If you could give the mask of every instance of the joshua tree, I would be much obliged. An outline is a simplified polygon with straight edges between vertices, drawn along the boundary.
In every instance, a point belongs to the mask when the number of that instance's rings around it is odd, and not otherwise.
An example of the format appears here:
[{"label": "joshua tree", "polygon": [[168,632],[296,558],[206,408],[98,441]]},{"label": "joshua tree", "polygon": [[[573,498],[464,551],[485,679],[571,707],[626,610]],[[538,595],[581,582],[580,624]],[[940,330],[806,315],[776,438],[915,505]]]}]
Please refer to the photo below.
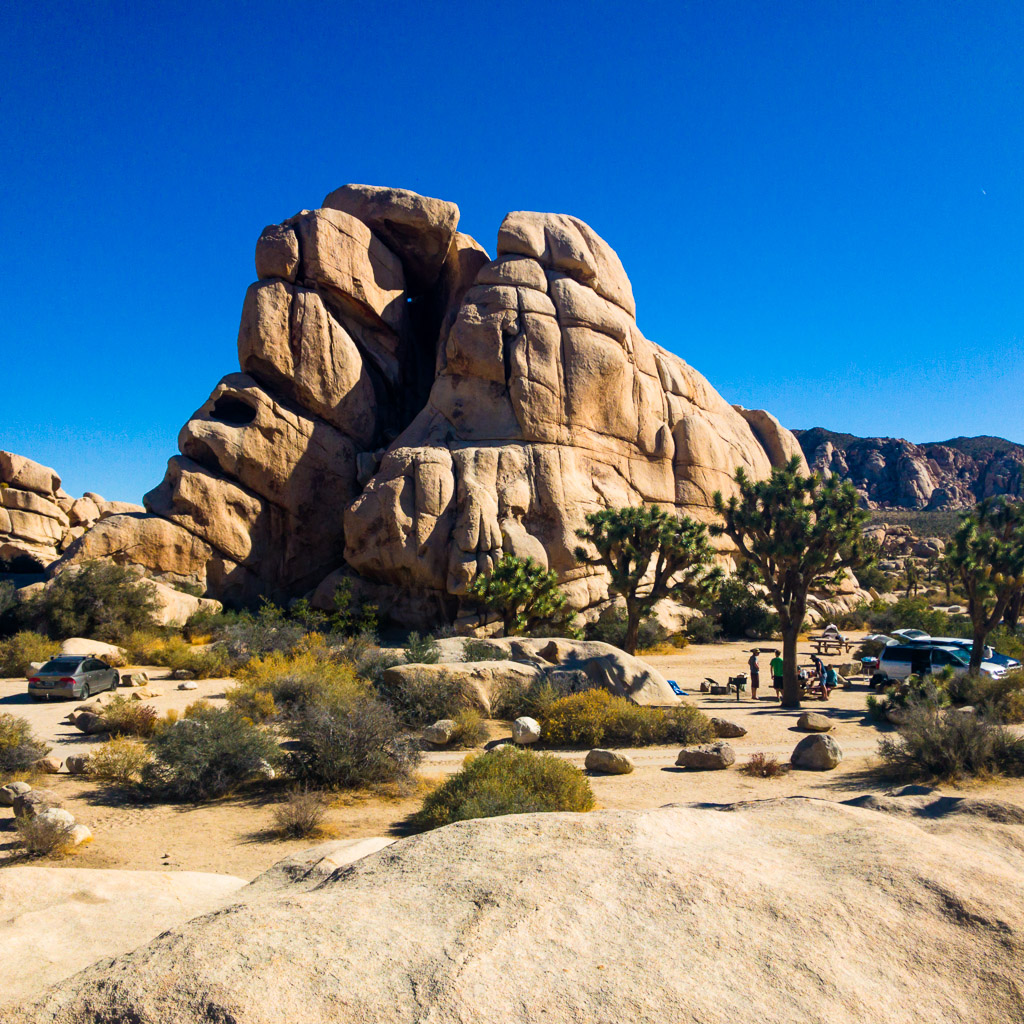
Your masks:
[{"label": "joshua tree", "polygon": [[489,574],[476,576],[468,591],[482,606],[501,613],[505,636],[521,633],[544,621],[566,621],[571,615],[567,605],[567,599],[558,586],[556,573],[545,569],[530,558],[522,559],[506,552],[500,559]]},{"label": "joshua tree", "polygon": [[701,603],[709,597],[721,578],[721,571],[713,565],[715,553],[704,525],[686,516],[680,516],[655,506],[638,506],[597,511],[586,516],[587,529],[577,530],[577,536],[598,551],[595,556],[582,546],[575,549],[576,558],[584,564],[604,567],[610,575],[610,590],[623,596],[626,604],[627,624],[624,648],[629,654],[635,654],[640,622],[658,600],[671,596],[692,603]]},{"label": "joshua tree", "polygon": [[906,589],[906,597],[909,598],[918,592],[920,581],[920,574],[917,566],[913,559],[908,557],[905,562],[904,569],[904,581]]},{"label": "joshua tree", "polygon": [[742,556],[741,572],[766,586],[769,599],[779,615],[783,641],[784,683],[782,706],[799,707],[800,695],[797,673],[797,639],[805,618],[808,593],[812,587],[825,588],[837,585],[847,570],[854,570],[868,564],[873,556],[861,533],[868,514],[858,507],[860,497],[849,482],[841,482],[834,476],[823,483],[819,475],[803,476],[800,461],[796,456],[784,466],[773,469],[770,479],[752,482],[740,467],[734,477],[740,493],[726,501],[720,492],[714,495],[715,508],[725,522],[711,527],[712,534],[730,536]]},{"label": "joshua tree", "polygon": [[1024,504],[986,499],[972,511],[964,514],[945,556],[946,563],[954,570],[966,596],[968,611],[972,621],[973,644],[970,663],[971,671],[980,669],[987,634],[1001,621],[1014,598],[1024,589]]}]

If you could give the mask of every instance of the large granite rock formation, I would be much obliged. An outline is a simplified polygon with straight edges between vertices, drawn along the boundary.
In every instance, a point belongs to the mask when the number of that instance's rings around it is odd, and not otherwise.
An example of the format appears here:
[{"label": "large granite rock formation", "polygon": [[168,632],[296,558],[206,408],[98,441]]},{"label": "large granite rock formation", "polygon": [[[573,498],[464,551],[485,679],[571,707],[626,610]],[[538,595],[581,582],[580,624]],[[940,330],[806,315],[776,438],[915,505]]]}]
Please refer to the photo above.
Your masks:
[{"label": "large granite rock formation", "polygon": [[1003,1024],[1024,1019],[1024,862],[1020,808],[992,801],[931,795],[890,798],[866,796],[847,805],[800,797],[582,814],[527,814],[466,821],[401,841],[325,874],[314,854],[273,870],[234,894],[231,905],[175,926],[131,953],[100,961],[61,983],[13,1019],[11,1024],[160,1024],[366,1021],[378,1024],[516,1024],[536,1021],[653,1024],[679,1021],[844,1024]]},{"label": "large granite rock formation", "polygon": [[914,509],[969,508],[983,498],[1001,495],[1024,496],[1024,446],[996,437],[955,438],[944,442],[919,445],[898,438],[862,438],[815,428],[795,432],[810,467],[826,476],[837,475],[852,482],[862,496],[865,505],[872,508],[891,507]]},{"label": "large granite rock formation", "polygon": [[402,190],[349,185],[330,193],[322,206],[265,229],[256,247],[257,281],[246,295],[238,341],[240,372],[227,375],[182,430],[163,483],[144,497],[148,513],[109,517],[70,547],[61,564],[98,556],[139,564],[155,574],[200,583],[214,596],[243,603],[265,594],[281,600],[314,589],[328,598],[339,575],[351,575],[397,618],[415,625],[470,617],[462,602],[473,579],[507,551],[533,558],[557,571],[577,609],[605,600],[605,581],[593,568],[577,566],[572,551],[586,512],[610,505],[658,503],[710,520],[713,491],[730,491],[737,466],[757,479],[800,449],[792,435],[767,413],[731,407],[693,368],[646,339],[637,327],[632,289],[617,255],[590,227],[571,216],[517,212],[504,218],[493,262],[474,240],[457,232],[458,207]]}]

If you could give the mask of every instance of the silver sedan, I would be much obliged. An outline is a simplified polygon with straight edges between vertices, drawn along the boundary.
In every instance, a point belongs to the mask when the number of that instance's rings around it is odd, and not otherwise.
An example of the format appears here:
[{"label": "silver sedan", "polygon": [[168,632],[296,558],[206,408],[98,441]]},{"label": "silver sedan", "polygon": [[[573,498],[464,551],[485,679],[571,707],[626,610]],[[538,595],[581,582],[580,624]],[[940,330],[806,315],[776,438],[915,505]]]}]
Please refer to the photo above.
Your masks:
[{"label": "silver sedan", "polygon": [[101,660],[86,656],[59,656],[44,664],[41,668],[28,678],[28,693],[34,700],[40,700],[61,697],[83,700],[100,691],[115,688],[119,685],[119,673]]}]

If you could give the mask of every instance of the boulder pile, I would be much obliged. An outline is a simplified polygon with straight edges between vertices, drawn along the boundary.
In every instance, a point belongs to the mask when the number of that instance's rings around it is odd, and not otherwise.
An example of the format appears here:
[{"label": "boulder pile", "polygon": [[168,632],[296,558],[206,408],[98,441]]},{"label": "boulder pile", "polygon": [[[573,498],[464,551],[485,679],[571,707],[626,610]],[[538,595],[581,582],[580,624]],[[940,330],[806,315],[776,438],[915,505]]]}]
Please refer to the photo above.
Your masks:
[{"label": "boulder pile", "polygon": [[794,437],[766,412],[730,406],[699,373],[640,333],[631,285],[616,253],[587,224],[567,215],[513,212],[500,224],[495,260],[459,227],[456,204],[397,189],[349,185],[328,194],[322,205],[264,229],[256,245],[257,282],[246,293],[238,339],[239,372],[224,377],[182,429],[163,482],[145,496],[146,511],[107,516],[71,544],[57,567],[98,556],[141,567],[166,581],[198,584],[212,597],[247,602],[264,595],[280,600],[314,591],[314,603],[329,607],[337,582],[346,577],[392,617],[409,625],[477,624],[465,599],[471,582],[506,552],[531,557],[557,573],[576,609],[590,609],[608,598],[600,570],[577,564],[573,551],[585,513],[606,506],[657,502],[709,520],[713,491],[729,492],[738,466],[756,479],[801,450]]}]

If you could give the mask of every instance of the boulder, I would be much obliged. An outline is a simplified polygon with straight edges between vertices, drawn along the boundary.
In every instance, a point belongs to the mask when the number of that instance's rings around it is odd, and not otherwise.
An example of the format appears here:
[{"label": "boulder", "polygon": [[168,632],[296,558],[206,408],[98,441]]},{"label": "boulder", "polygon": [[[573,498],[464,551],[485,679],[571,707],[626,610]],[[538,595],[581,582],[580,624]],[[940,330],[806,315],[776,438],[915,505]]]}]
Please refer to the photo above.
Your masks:
[{"label": "boulder", "polygon": [[596,748],[589,751],[585,759],[585,769],[600,773],[621,775],[633,773],[635,767],[634,763],[628,755],[609,749]]},{"label": "boulder", "polygon": [[32,766],[34,770],[44,774],[55,774],[59,773],[63,763],[62,759],[55,757],[50,756],[41,758],[34,762]]},{"label": "boulder", "polygon": [[77,847],[89,843],[93,841],[93,835],[91,830],[85,824],[77,823],[73,825],[69,838],[69,843],[71,847]]},{"label": "boulder", "polygon": [[155,624],[162,626],[182,626],[194,615],[200,612],[216,614],[223,610],[222,602],[213,599],[197,597],[145,576],[142,581],[152,594],[155,604],[153,615]]},{"label": "boulder", "polygon": [[16,781],[0,787],[0,806],[9,807],[13,807],[17,797],[30,792],[32,788],[27,782],[21,781]]},{"label": "boulder", "polygon": [[541,727],[535,719],[525,716],[516,719],[512,725],[513,741],[519,745],[530,745],[539,741],[541,737]]},{"label": "boulder", "polygon": [[512,661],[485,661],[456,663],[399,665],[388,669],[382,675],[382,683],[390,689],[401,691],[412,679],[425,677],[435,679],[454,677],[460,682],[466,705],[479,711],[486,717],[491,717],[491,697],[497,689],[507,686],[520,686],[524,688],[542,675],[542,670],[534,666]]},{"label": "boulder", "polygon": [[78,713],[74,721],[74,726],[86,735],[97,735],[108,731],[106,720],[99,714],[88,711],[83,711]]},{"label": "boulder", "polygon": [[144,671],[136,671],[128,673],[120,673],[120,687],[146,687],[149,683],[149,679],[148,674]]},{"label": "boulder", "polygon": [[748,730],[737,723],[724,719],[713,716],[710,720],[715,731],[715,735],[720,738],[738,738],[746,735]]},{"label": "boulder", "polygon": [[54,791],[38,788],[17,794],[12,805],[15,817],[23,817],[32,818],[42,811],[51,808],[58,808],[62,806],[62,801]]},{"label": "boulder", "polygon": [[682,749],[677,756],[676,765],[681,767],[704,770],[720,770],[725,769],[735,763],[735,754],[731,745],[723,741],[687,747]]},{"label": "boulder", "polygon": [[83,775],[88,773],[91,756],[88,752],[83,754],[69,755],[65,760],[65,765],[69,773],[73,775]]},{"label": "boulder", "polygon": [[796,746],[791,757],[791,764],[796,768],[819,771],[835,769],[842,760],[842,751],[834,739],[830,735],[819,734],[805,737]]},{"label": "boulder", "polygon": [[71,829],[76,823],[73,815],[65,809],[61,807],[51,807],[38,811],[33,817],[42,825],[48,825],[52,827],[59,827]]},{"label": "boulder", "polygon": [[54,470],[14,453],[0,450],[0,481],[14,488],[35,492],[46,497],[55,496],[60,489],[61,479]]},{"label": "boulder", "polygon": [[805,711],[799,717],[797,724],[797,729],[801,731],[816,733],[823,733],[831,731],[834,724],[831,719],[819,713],[809,711]]},{"label": "boulder", "polygon": [[443,719],[435,722],[423,730],[423,739],[432,744],[439,746],[447,745],[451,740],[454,734],[456,726],[455,722],[450,719]]},{"label": "boulder", "polygon": [[[176,921],[150,910],[138,948],[126,953],[135,915],[107,903],[137,892],[138,879],[102,877],[112,886],[100,900],[65,868],[54,871],[67,886],[25,930],[10,935],[1,951],[25,964],[11,976],[28,1024],[94,1024],[96,1020],[265,1022],[337,1020],[342,1006],[350,1018],[369,1021],[536,1021],[539,1001],[557,1008],[565,1021],[814,1021],[818,1024],[1000,1024],[1020,1018],[1020,996],[1013,984],[993,983],[993,963],[1010,980],[1024,971],[1024,879],[1016,824],[994,821],[971,801],[935,794],[893,811],[799,798],[579,814],[531,814],[479,819],[408,838],[328,873],[276,871],[204,909],[181,909]],[[10,873],[0,871],[0,885],[13,887],[19,909],[48,889]],[[52,935],[61,934],[69,962],[42,976],[35,972],[58,959]],[[772,956],[722,957],[738,940]],[[181,874],[167,873],[156,889],[169,897],[180,892]],[[879,949],[905,951],[879,973]],[[34,1004],[28,998],[57,978],[66,978]],[[836,915],[837,892],[856,914]],[[66,896],[80,890],[88,915]],[[972,850],[972,870],[963,871],[963,850]],[[765,865],[757,872],[736,870],[749,862]],[[956,950],[958,970],[950,970],[950,950]]]},{"label": "boulder", "polygon": [[116,645],[90,639],[73,637],[65,640],[60,644],[60,655],[85,656],[94,657],[105,661],[109,664],[123,664],[125,657],[124,649]]},{"label": "boulder", "polygon": [[186,680],[178,684],[177,689],[183,691],[190,691],[198,689],[198,683],[193,680]]}]

